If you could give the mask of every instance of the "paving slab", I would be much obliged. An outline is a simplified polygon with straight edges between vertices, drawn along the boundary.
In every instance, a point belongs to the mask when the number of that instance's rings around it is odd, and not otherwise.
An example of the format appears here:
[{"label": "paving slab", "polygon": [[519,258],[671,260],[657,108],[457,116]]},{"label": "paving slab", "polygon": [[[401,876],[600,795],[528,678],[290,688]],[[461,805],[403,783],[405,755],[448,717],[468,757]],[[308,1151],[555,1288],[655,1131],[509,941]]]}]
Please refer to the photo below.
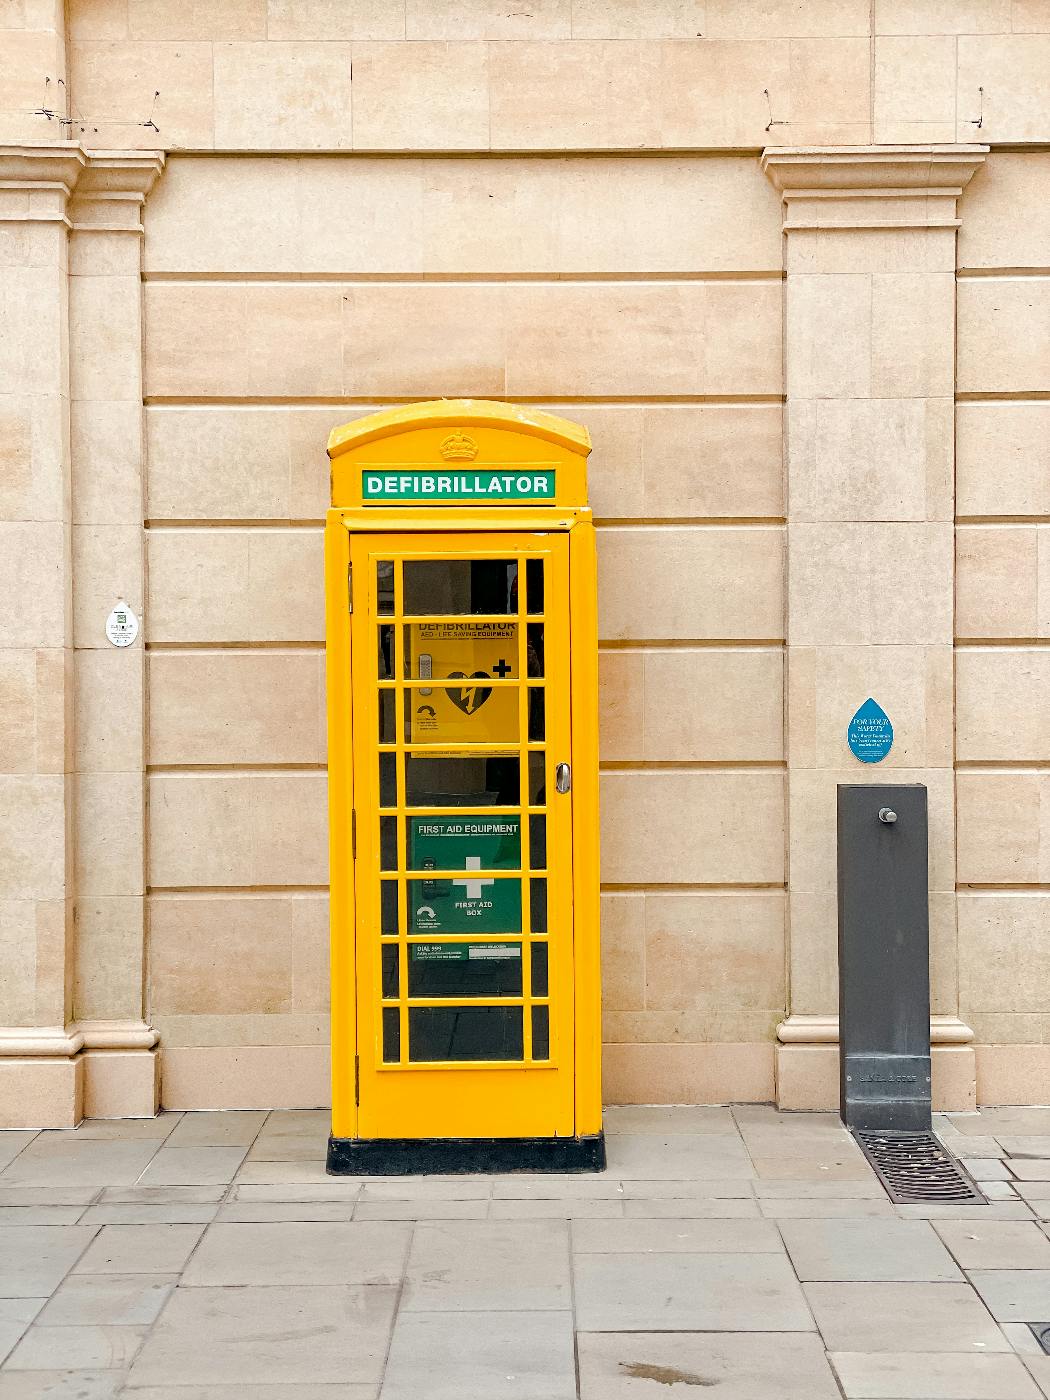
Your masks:
[{"label": "paving slab", "polygon": [[296,1202],[337,1201],[354,1201],[360,1193],[361,1183],[355,1179],[326,1179],[319,1183],[283,1184],[261,1183],[234,1184],[228,1197],[232,1201],[273,1201]]},{"label": "paving slab", "polygon": [[75,1266],[76,1274],[177,1273],[182,1270],[206,1228],[201,1224],[109,1224],[103,1226]]},{"label": "paving slab", "polygon": [[355,1220],[431,1220],[486,1219],[489,1213],[489,1202],[485,1200],[411,1201],[392,1200],[376,1202],[358,1202],[353,1216]]},{"label": "paving slab", "polygon": [[326,1130],[323,1134],[300,1134],[283,1136],[261,1135],[250,1146],[245,1162],[307,1161],[322,1162],[326,1159],[328,1134]]},{"label": "paving slab", "polygon": [[125,1391],[125,1400],[378,1400],[378,1386],[369,1384],[305,1384],[283,1385],[237,1385],[235,1396],[226,1385],[160,1386],[148,1386]]},{"label": "paving slab", "polygon": [[756,1179],[753,1184],[754,1193],[759,1199],[794,1198],[872,1199],[887,1200],[886,1193],[873,1172],[869,1169],[865,1177],[846,1180],[832,1180],[822,1176],[815,1180],[784,1180]]},{"label": "paving slab", "polygon": [[360,1198],[364,1203],[382,1200],[447,1200],[488,1199],[491,1194],[491,1185],[487,1178],[466,1176],[455,1180],[423,1178],[390,1182],[368,1180],[362,1186]]},{"label": "paving slab", "polygon": [[397,1299],[396,1289],[380,1287],[301,1287],[271,1286],[235,1288],[177,1288],[139,1354],[130,1372],[130,1387],[170,1384],[176,1375],[182,1385],[225,1385],[240,1388],[255,1384],[379,1383]]},{"label": "paving slab", "polygon": [[967,1284],[896,1282],[865,1283],[817,1282],[802,1285],[829,1352],[931,1352],[954,1351],[972,1354],[1009,1351],[1010,1346],[988,1311]]},{"label": "paving slab", "polygon": [[0,1208],[7,1207],[78,1205],[85,1207],[99,1197],[99,1188],[95,1186],[64,1188],[60,1187],[37,1187],[26,1185],[8,1186],[0,1183]]},{"label": "paving slab", "polygon": [[402,1312],[397,1321],[380,1396],[382,1400],[491,1400],[576,1400],[572,1321],[570,1313],[549,1311],[458,1313]]},{"label": "paving slab", "polygon": [[120,1371],[98,1371],[63,1370],[59,1371],[38,1371],[4,1372],[0,1377],[0,1400],[114,1400],[123,1390],[124,1373]]},{"label": "paving slab", "polygon": [[605,1255],[579,1253],[574,1259],[577,1328],[582,1331],[808,1331],[814,1326],[798,1282],[786,1257],[772,1254],[748,1255],[702,1253],[618,1254],[613,1269]]},{"label": "paving slab", "polygon": [[656,1252],[717,1253],[783,1253],[783,1246],[780,1233],[772,1222],[761,1220],[718,1220],[683,1218],[669,1219],[578,1220],[572,1224],[571,1239],[574,1252],[611,1254]]},{"label": "paving slab", "polygon": [[65,1225],[78,1223],[83,1215],[85,1208],[81,1205],[19,1205],[17,1206],[0,1206],[0,1228],[21,1225]]},{"label": "paving slab", "polygon": [[710,1134],[736,1136],[737,1129],[731,1108],[686,1105],[656,1106],[627,1105],[606,1107],[603,1116],[607,1138],[619,1134],[635,1135],[652,1134],[663,1136],[674,1134],[697,1135]]},{"label": "paving slab", "polygon": [[182,1287],[238,1287],[256,1285],[399,1285],[403,1274],[412,1227],[398,1222],[343,1222],[218,1223],[210,1227],[183,1275]]},{"label": "paving slab", "polygon": [[38,1134],[35,1130],[1,1130],[0,1135],[0,1169],[4,1168],[28,1146]]},{"label": "paving slab", "polygon": [[896,1205],[895,1210],[902,1219],[952,1220],[977,1223],[998,1220],[1029,1221],[1034,1218],[1033,1211],[1024,1201],[1017,1200],[978,1204],[920,1203]]},{"label": "paving slab", "polygon": [[617,1183],[624,1198],[642,1198],[659,1199],[666,1198],[689,1199],[734,1198],[751,1200],[754,1196],[753,1182],[749,1179],[720,1180],[716,1178],[702,1178],[695,1180],[660,1180],[630,1179]]},{"label": "paving slab", "polygon": [[1009,1158],[1031,1159],[1050,1158],[1050,1136],[1030,1136],[1024,1137],[1007,1135],[998,1139],[1001,1151]]},{"label": "paving slab", "polygon": [[314,1161],[294,1160],[274,1161],[258,1160],[244,1161],[237,1174],[237,1182],[264,1184],[340,1184],[327,1175],[323,1158]]},{"label": "paving slab", "polygon": [[427,1223],[416,1227],[408,1262],[401,1312],[565,1310],[571,1307],[568,1225],[550,1221],[509,1222],[507,1221]]},{"label": "paving slab", "polygon": [[995,1181],[1007,1181],[1011,1179],[1010,1171],[1005,1161],[1001,1158],[978,1158],[960,1157],[960,1164],[978,1183],[985,1183]]},{"label": "paving slab", "polygon": [[623,1204],[623,1214],[628,1218],[661,1218],[730,1219],[757,1218],[760,1213],[757,1202],[753,1197],[743,1198],[720,1198],[708,1199],[695,1197],[691,1198],[646,1198],[626,1199]]},{"label": "paving slab", "polygon": [[979,1224],[962,1221],[944,1221],[933,1224],[935,1229],[963,1269],[1050,1269],[1050,1241],[1035,1222],[991,1221]]},{"label": "paving slab", "polygon": [[218,1203],[204,1204],[180,1203],[164,1204],[123,1202],[103,1202],[89,1207],[80,1213],[79,1223],[100,1225],[111,1224],[143,1225],[150,1224],[205,1224],[214,1219],[219,1208]]},{"label": "paving slab", "polygon": [[154,1322],[178,1282],[178,1274],[140,1274],[89,1275],[73,1274],[67,1278],[43,1309],[37,1322],[41,1326],[69,1326],[90,1325],[107,1326],[149,1325]]},{"label": "paving slab", "polygon": [[75,1129],[45,1130],[45,1135],[51,1138],[109,1140],[154,1139],[161,1142],[173,1131],[183,1116],[179,1111],[163,1112],[152,1118],[120,1119],[84,1119]]},{"label": "paving slab", "polygon": [[269,1110],[228,1110],[220,1112],[186,1112],[167,1140],[167,1146],[174,1148],[218,1147],[248,1147],[256,1140],[268,1117]]},{"label": "paving slab", "polygon": [[830,1358],[848,1400],[1039,1400],[1040,1392],[1020,1359],[1009,1355],[964,1355],[957,1353],[926,1353],[918,1363],[914,1353],[872,1354],[854,1353],[832,1353]]},{"label": "paving slab", "polygon": [[78,1187],[95,1188],[136,1182],[160,1146],[156,1140],[100,1140],[65,1137],[54,1138],[40,1133],[0,1174],[0,1186],[27,1185],[68,1189]]},{"label": "paving slab", "polygon": [[227,1189],[226,1185],[175,1185],[171,1186],[133,1186],[106,1188],[96,1197],[99,1204],[119,1203],[134,1204],[217,1204],[223,1199]]},{"label": "paving slab", "polygon": [[532,1200],[499,1200],[490,1202],[488,1213],[490,1219],[552,1219],[565,1220],[581,1218],[621,1218],[624,1213],[624,1203],[615,1200],[578,1198],[567,1200],[536,1199]]},{"label": "paving slab", "polygon": [[4,1230],[0,1246],[0,1296],[40,1298],[52,1293],[88,1247],[98,1231],[93,1226],[36,1226],[12,1227]]},{"label": "paving slab", "polygon": [[778,1333],[713,1334],[628,1332],[613,1334],[579,1334],[580,1400],[673,1400],[677,1396],[702,1395],[710,1388],[719,1400],[839,1400],[840,1393],[818,1337],[804,1334]]},{"label": "paving slab", "polygon": [[587,1198],[622,1199],[627,1193],[625,1184],[617,1178],[605,1174],[570,1176],[541,1173],[528,1175],[501,1175],[490,1178],[490,1194],[495,1199],[564,1199]]},{"label": "paving slab", "polygon": [[318,1222],[329,1221],[348,1221],[353,1218],[355,1200],[323,1202],[234,1202],[220,1206],[215,1217],[217,1222],[234,1223],[262,1223],[286,1221]]},{"label": "paving slab", "polygon": [[247,1149],[242,1146],[213,1146],[179,1147],[164,1145],[142,1173],[139,1182],[144,1186],[225,1184],[231,1182],[242,1162]]},{"label": "paving slab", "polygon": [[0,1365],[36,1317],[46,1302],[46,1298],[0,1298]]},{"label": "paving slab", "polygon": [[1024,1364],[1039,1388],[1040,1394],[1045,1397],[1050,1397],[1050,1356],[1042,1355],[1038,1357],[1028,1356],[1024,1357]]},{"label": "paving slab", "polygon": [[30,1328],[5,1362],[5,1371],[68,1369],[85,1370],[124,1370],[130,1365],[150,1329],[145,1326],[34,1326]]},{"label": "paving slab", "polygon": [[895,1218],[894,1207],[888,1199],[862,1198],[763,1198],[760,1204],[761,1214],[766,1218],[776,1220],[807,1219]]},{"label": "paving slab", "polygon": [[1050,1107],[1003,1107],[999,1108],[984,1108],[978,1113],[963,1115],[949,1115],[948,1120],[954,1129],[963,1135],[1018,1136],[1050,1136]]},{"label": "paving slab", "polygon": [[757,1179],[761,1181],[792,1183],[816,1182],[832,1185],[848,1182],[868,1183],[874,1175],[866,1160],[830,1151],[818,1157],[807,1156],[757,1155],[752,1151],[752,1159]]},{"label": "paving slab", "polygon": [[751,1180],[755,1173],[744,1145],[737,1135],[625,1134],[607,1139],[608,1173],[624,1179],[698,1179],[706,1177]]},{"label": "paving slab", "polygon": [[1013,1177],[1021,1181],[1040,1182],[1050,1181],[1050,1158],[1042,1157],[1025,1158],[1017,1156],[1006,1159],[1009,1170]]},{"label": "paving slab", "polygon": [[892,1219],[838,1220],[798,1220],[781,1222],[780,1229],[797,1276],[803,1281],[908,1282],[962,1282],[963,1276],[939,1237],[927,1222]]},{"label": "paving slab", "polygon": [[970,1270],[970,1281],[996,1320],[1007,1322],[1050,1322],[1050,1270],[1021,1269]]}]

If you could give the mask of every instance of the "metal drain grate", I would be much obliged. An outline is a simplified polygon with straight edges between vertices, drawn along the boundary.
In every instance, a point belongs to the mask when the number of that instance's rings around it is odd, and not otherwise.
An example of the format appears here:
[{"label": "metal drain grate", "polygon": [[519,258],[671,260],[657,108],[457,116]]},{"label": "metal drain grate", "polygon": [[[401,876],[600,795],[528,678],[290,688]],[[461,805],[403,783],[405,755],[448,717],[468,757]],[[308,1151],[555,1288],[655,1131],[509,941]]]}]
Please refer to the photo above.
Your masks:
[{"label": "metal drain grate", "polygon": [[856,1131],[854,1135],[891,1199],[897,1203],[966,1203],[985,1204],[986,1200],[973,1180],[950,1151],[931,1133]]},{"label": "metal drain grate", "polygon": [[1050,1324],[1029,1322],[1028,1326],[1039,1344],[1044,1353],[1050,1354]]}]

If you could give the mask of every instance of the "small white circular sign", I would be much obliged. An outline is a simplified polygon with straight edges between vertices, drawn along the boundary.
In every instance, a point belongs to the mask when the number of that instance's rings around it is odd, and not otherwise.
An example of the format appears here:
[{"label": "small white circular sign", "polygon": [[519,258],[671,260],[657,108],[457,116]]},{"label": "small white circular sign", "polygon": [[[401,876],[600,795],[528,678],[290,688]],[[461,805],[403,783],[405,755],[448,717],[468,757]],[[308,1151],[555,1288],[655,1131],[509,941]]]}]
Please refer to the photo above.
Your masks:
[{"label": "small white circular sign", "polygon": [[139,625],[137,617],[126,603],[120,601],[109,615],[106,622],[106,634],[109,641],[116,647],[127,647],[134,643],[138,635]]}]

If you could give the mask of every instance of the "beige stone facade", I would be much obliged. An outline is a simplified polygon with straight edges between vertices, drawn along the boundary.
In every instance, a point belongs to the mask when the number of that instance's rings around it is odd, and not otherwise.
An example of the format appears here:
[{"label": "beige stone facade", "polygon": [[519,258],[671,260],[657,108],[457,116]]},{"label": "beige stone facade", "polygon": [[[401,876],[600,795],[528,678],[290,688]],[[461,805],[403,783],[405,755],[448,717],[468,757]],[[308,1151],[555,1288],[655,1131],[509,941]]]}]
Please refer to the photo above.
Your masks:
[{"label": "beige stone facade", "polygon": [[[605,1098],[615,1102],[774,1100],[786,1107],[827,1107],[837,1097],[834,788],[842,780],[922,781],[930,791],[934,1089],[943,1106],[1050,1101],[1050,654],[1050,8],[1041,0],[539,0],[525,7],[486,0],[10,0],[0,18],[0,1126],[73,1124],[81,1114],[135,1116],[155,1109],[324,1105],[328,1095],[327,860],[321,520],[329,496],[325,440],[332,426],[386,405],[435,396],[490,397],[547,406],[591,429],[590,494],[599,521]],[[883,765],[864,770],[844,744],[848,719],[870,693],[892,714],[896,743]],[[119,601],[143,620],[134,646],[111,647],[104,620]]]}]

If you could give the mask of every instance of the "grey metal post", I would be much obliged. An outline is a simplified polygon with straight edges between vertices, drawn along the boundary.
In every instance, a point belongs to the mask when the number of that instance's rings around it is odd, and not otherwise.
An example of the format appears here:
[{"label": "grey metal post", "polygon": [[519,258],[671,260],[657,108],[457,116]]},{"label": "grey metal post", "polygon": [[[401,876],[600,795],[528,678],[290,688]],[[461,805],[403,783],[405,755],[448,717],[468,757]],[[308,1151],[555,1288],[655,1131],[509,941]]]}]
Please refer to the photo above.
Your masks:
[{"label": "grey metal post", "polygon": [[927,793],[923,785],[838,785],[838,899],[840,1098],[842,1119],[847,1127],[867,1131],[931,1131],[931,1098]]}]

